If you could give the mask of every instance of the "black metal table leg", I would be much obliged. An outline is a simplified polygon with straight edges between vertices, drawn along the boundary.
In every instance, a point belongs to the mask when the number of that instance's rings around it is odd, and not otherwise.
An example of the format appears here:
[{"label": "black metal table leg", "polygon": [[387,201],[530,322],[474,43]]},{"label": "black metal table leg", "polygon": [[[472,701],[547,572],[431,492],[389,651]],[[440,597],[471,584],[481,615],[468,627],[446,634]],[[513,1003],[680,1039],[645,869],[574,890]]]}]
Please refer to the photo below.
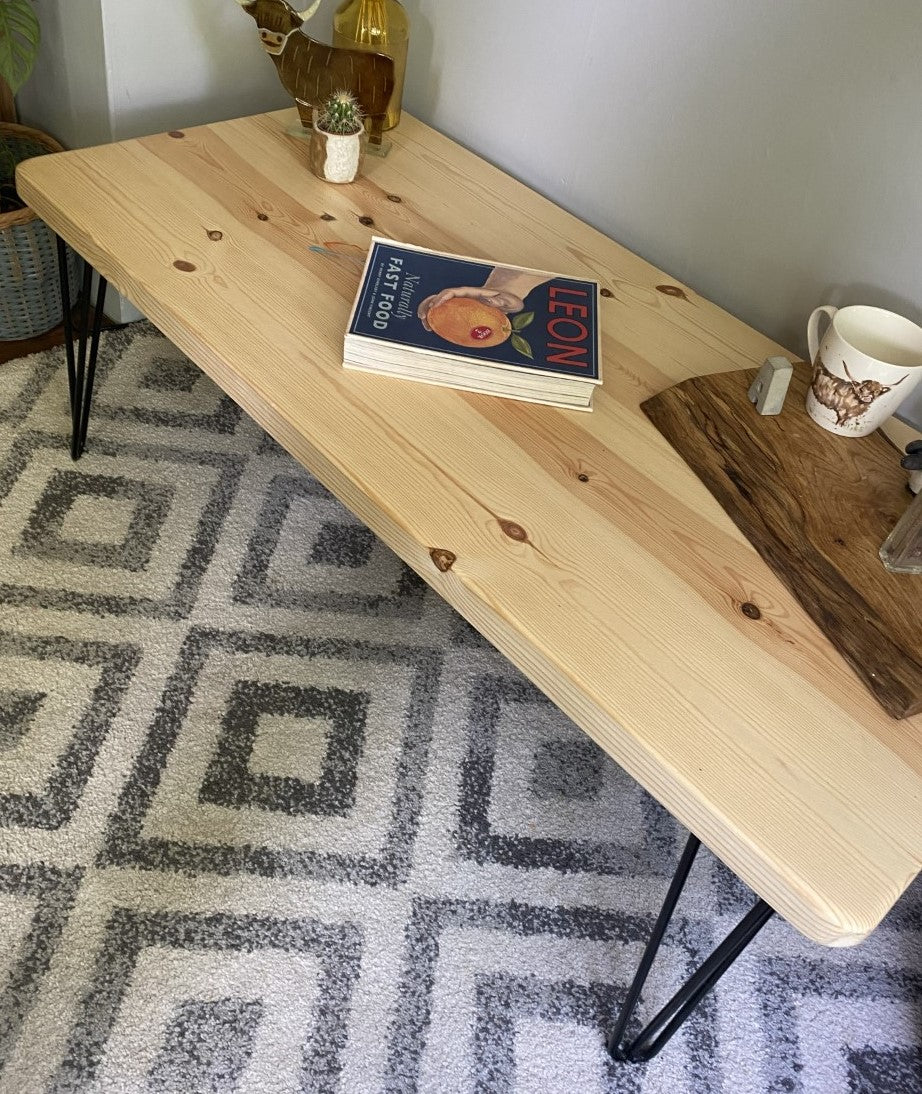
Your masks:
[{"label": "black metal table leg", "polygon": [[[75,332],[70,297],[70,288],[66,246],[59,236],[57,242],[60,283],[71,416],[71,458],[79,459],[85,445],[96,365],[107,282],[101,275],[97,275],[96,299],[94,304],[92,330],[90,331],[90,304],[93,270],[89,264],[85,263],[78,315],[78,328]],[[75,333],[78,342],[76,354],[74,347]]]},{"label": "black metal table leg", "polygon": [[615,1060],[627,1062],[645,1062],[657,1055],[707,993],[772,916],[774,911],[764,900],[760,900],[673,997],[641,1031],[632,1038],[626,1036],[627,1028],[701,843],[694,835],[690,835],[662,907],[615,1026],[608,1039],[608,1050]]},{"label": "black metal table leg", "polygon": [[71,458],[75,460],[82,454],[79,442],[79,427],[82,416],[82,406],[84,395],[87,344],[86,337],[89,320],[90,292],[92,283],[92,266],[84,263],[83,280],[78,303],[78,348],[75,365],[74,396],[71,402],[72,425],[71,432]]},{"label": "black metal table leg", "polygon": [[60,289],[63,318],[70,404],[72,418],[74,413],[75,401],[75,367],[73,341],[73,329],[69,276],[66,245],[61,237],[56,236]]},{"label": "black metal table leg", "polygon": [[75,458],[79,458],[85,446],[93,389],[107,284],[107,280],[97,273],[97,284],[96,299],[94,304],[93,323],[90,338],[89,357],[86,370],[81,413],[78,425],[76,452]]}]

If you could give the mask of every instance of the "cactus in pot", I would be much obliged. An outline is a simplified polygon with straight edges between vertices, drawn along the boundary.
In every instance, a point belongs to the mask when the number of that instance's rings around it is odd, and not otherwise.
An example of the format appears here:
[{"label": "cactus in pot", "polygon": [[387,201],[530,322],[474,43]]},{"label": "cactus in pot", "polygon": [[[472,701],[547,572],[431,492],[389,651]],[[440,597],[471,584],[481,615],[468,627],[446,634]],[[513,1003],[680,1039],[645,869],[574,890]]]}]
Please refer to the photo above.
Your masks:
[{"label": "cactus in pot", "polygon": [[324,105],[324,109],[318,120],[319,127],[325,132],[343,135],[355,134],[363,123],[362,112],[354,96],[349,91],[338,91],[328,99]]},{"label": "cactus in pot", "polygon": [[363,159],[366,136],[361,111],[353,95],[347,91],[343,90],[335,93],[327,100],[315,124],[311,140],[310,161],[313,172],[327,181],[339,183],[352,182],[358,175]]}]

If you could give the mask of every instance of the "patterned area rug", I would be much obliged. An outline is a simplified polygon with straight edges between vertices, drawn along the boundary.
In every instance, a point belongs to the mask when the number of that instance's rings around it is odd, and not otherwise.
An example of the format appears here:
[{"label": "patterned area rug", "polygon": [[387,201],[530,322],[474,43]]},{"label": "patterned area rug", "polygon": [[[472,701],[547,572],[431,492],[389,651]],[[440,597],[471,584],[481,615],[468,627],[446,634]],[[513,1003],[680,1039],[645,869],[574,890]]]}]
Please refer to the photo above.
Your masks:
[{"label": "patterned area rug", "polygon": [[[823,950],[775,919],[661,1056],[644,1067],[610,1062],[603,1043],[686,836],[655,803],[147,323],[105,335],[87,453],[76,465],[68,459],[66,393],[61,350],[0,367],[0,1087],[3,1091],[358,1092],[745,1094],[857,1091],[891,1094],[922,1090],[922,887],[916,884],[868,943],[850,950]],[[652,1012],[755,898],[709,855],[702,853],[645,995],[644,1014]]]}]

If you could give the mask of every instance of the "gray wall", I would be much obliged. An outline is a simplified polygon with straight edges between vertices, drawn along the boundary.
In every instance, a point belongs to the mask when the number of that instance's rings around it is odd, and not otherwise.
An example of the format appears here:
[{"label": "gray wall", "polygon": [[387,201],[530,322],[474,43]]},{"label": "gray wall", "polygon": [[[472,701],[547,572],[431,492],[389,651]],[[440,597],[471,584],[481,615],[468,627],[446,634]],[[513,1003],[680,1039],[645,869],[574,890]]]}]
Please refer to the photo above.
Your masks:
[{"label": "gray wall", "polygon": [[[819,303],[863,302],[889,306],[922,323],[922,2],[915,0],[738,0],[404,0],[413,22],[406,100],[409,109],[801,355],[806,316]],[[259,49],[252,22],[233,0],[36,0],[46,39],[39,70],[19,98],[24,120],[43,125],[71,146],[273,108],[285,102],[272,67]],[[326,0],[311,25],[317,36],[327,35],[336,0]],[[922,392],[912,413],[922,423]]]},{"label": "gray wall", "polygon": [[[922,324],[922,4],[917,0],[577,0],[562,4],[546,0],[404,0],[414,22],[405,102],[414,113],[518,177],[798,354],[807,353],[803,333],[807,316],[819,303],[869,303],[892,308]],[[914,416],[922,423],[922,393],[914,401]]]},{"label": "gray wall", "polygon": [[43,128],[72,148],[279,108],[290,102],[281,88],[275,70],[260,47],[254,22],[231,0],[33,0],[42,25],[42,47],[33,76],[16,97],[22,121]]},{"label": "gray wall", "polygon": [[44,130],[68,147],[103,143],[112,139],[112,134],[105,74],[105,47],[100,0],[35,0],[34,7],[41,23],[42,43],[33,74],[16,97],[21,122]]}]

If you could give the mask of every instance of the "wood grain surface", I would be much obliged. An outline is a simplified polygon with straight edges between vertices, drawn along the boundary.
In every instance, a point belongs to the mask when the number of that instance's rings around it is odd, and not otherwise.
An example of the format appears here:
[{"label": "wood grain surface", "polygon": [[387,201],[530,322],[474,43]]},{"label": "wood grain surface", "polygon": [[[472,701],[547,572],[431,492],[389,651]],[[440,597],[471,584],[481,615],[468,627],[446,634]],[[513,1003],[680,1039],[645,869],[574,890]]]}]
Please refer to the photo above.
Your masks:
[{"label": "wood grain surface", "polygon": [[749,401],[746,389],[756,373],[729,373],[690,379],[642,403],[642,409],[692,468],[893,718],[922,712],[922,580],[917,576],[887,572],[877,551],[911,500],[895,449],[879,432],[863,438],[840,437],[817,426],[806,412],[805,399],[810,377],[808,366],[801,363],[796,368],[783,410],[776,416],[759,416]]},{"label": "wood grain surface", "polygon": [[[854,944],[874,928],[922,867],[922,721],[889,719],[817,626],[639,408],[643,400],[693,375],[754,367],[781,348],[614,242],[405,113],[388,157],[368,159],[365,177],[348,186],[327,186],[307,170],[307,145],[287,133],[298,117],[285,111],[33,160],[20,168],[20,192],[54,228],[691,830],[798,929],[826,945]],[[342,369],[343,333],[371,235],[600,280],[603,289],[601,323],[605,381],[587,415]],[[102,424],[90,422],[88,453]]]}]

